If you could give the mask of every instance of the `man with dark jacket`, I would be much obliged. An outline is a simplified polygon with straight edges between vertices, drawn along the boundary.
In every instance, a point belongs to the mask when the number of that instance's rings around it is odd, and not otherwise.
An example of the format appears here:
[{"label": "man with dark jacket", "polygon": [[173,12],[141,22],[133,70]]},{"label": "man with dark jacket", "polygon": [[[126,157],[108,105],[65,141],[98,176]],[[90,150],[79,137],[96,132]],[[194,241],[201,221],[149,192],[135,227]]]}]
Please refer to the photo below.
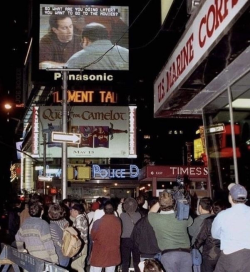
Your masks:
[{"label": "man with dark jacket", "polygon": [[216,216],[221,210],[225,209],[225,204],[223,201],[219,200],[213,203],[212,208],[214,214],[204,220],[200,231],[194,243],[193,247],[198,249],[202,246],[203,246],[202,257],[201,272],[213,272],[215,268],[217,262],[220,255],[220,240],[212,238],[211,231],[213,221]]},{"label": "man with dark jacket", "polygon": [[[160,253],[160,250],[158,246],[154,231],[148,220],[148,216],[147,215],[143,217],[135,224],[135,225],[131,235],[131,238],[134,244],[134,246],[138,248],[140,253],[140,258],[142,262],[144,259],[148,259],[155,258],[158,253]],[[149,207],[153,206],[157,201],[158,203],[158,198],[157,198],[150,200]]]}]

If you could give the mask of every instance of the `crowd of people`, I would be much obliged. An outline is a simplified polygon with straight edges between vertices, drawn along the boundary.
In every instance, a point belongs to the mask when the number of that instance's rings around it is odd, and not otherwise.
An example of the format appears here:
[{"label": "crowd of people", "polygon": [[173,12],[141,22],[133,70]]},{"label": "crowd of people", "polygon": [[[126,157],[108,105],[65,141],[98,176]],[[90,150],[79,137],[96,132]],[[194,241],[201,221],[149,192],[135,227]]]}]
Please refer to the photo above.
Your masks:
[{"label": "crowd of people", "polygon": [[[163,191],[159,197],[153,197],[146,202],[142,195],[135,198],[129,197],[117,203],[113,199],[99,198],[95,202],[88,204],[84,201],[72,201],[65,199],[60,203],[52,203],[48,207],[43,205],[41,197],[36,194],[30,197],[28,205],[21,211],[18,205],[13,208],[19,218],[18,227],[16,222],[10,225],[14,226],[10,232],[12,246],[17,247],[18,251],[28,253],[35,257],[45,260],[66,268],[70,271],[85,271],[88,266],[91,272],[101,272],[104,267],[106,272],[114,272],[118,268],[124,272],[128,272],[132,261],[135,272],[146,272],[150,271],[157,272],[190,272],[194,271],[209,272],[233,272],[237,271],[244,272],[250,271],[250,208],[245,204],[247,200],[247,190],[239,184],[230,184],[229,189],[228,203],[221,200],[213,201],[208,196],[199,199],[195,216],[191,211],[188,220],[179,220],[176,215],[175,201],[170,191]],[[61,248],[63,229],[68,226],[72,226],[77,230],[83,245],[77,255],[71,258],[63,256]],[[192,252],[194,249],[200,252],[202,260],[200,264],[193,264]],[[14,220],[10,215],[9,221]]]}]

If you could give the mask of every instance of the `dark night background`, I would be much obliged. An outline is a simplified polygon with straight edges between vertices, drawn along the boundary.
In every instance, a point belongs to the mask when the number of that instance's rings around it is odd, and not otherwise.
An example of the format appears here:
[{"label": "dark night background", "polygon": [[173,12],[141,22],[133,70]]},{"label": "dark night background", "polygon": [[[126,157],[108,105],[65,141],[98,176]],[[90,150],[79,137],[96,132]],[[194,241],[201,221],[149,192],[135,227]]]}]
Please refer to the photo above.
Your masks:
[{"label": "dark night background", "polygon": [[[157,75],[160,71],[184,30],[185,30],[185,24],[189,17],[186,12],[185,0],[175,0],[175,5],[169,14],[164,26],[161,27],[160,18],[160,1],[155,0],[141,1],[129,1],[130,11],[130,71],[129,80],[125,84],[130,89],[129,99],[130,103],[138,105],[137,116],[137,140],[138,166],[143,167],[144,154],[149,154],[150,160],[155,162],[155,164],[170,164],[174,165],[183,163],[183,151],[186,141],[192,141],[196,137],[195,132],[201,124],[202,120],[180,119],[153,119],[153,83]],[[12,119],[7,123],[8,114],[3,106],[6,101],[13,100],[15,85],[15,68],[23,65],[30,35],[30,31],[28,28],[28,22],[30,14],[28,14],[28,0],[15,0],[11,1],[4,1],[2,5],[2,12],[5,16],[1,16],[1,31],[2,39],[1,48],[0,85],[1,106],[0,109],[0,125],[1,129],[0,134],[1,157],[0,178],[2,185],[0,192],[1,199],[7,195],[9,185],[9,173],[10,163],[16,160],[15,142],[19,135],[15,135],[15,126],[17,121]],[[22,109],[14,109],[9,113],[10,117],[19,119]],[[176,134],[169,135],[169,130],[183,131],[183,134],[174,135]],[[144,139],[143,135],[150,135],[150,139]],[[120,1],[114,2],[118,6]]]}]

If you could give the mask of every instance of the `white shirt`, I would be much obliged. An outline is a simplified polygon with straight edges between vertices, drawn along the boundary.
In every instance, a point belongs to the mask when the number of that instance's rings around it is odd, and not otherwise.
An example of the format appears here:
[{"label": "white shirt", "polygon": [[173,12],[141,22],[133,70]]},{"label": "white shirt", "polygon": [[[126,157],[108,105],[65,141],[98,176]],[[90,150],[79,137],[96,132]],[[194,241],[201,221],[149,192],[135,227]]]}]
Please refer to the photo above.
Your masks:
[{"label": "white shirt", "polygon": [[224,211],[221,211],[215,218],[213,222],[211,231],[212,237],[221,241],[221,246],[219,247],[223,250],[224,254],[229,254],[233,253],[242,249],[250,249],[250,208],[244,204],[235,204],[230,208]]}]

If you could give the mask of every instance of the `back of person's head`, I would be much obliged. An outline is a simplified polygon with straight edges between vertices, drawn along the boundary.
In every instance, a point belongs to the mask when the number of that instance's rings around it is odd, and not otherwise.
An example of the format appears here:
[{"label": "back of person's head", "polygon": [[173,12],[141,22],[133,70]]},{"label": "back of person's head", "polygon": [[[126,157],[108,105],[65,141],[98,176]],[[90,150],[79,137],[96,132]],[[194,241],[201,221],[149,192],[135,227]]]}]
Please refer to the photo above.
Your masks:
[{"label": "back of person's head", "polygon": [[142,207],[144,205],[145,201],[145,199],[143,195],[140,195],[136,197],[136,199],[139,207],[140,205]]},{"label": "back of person's head", "polygon": [[31,217],[41,217],[42,213],[44,209],[43,205],[41,204],[43,203],[37,202],[33,202],[35,203],[31,203],[29,206],[29,213]]},{"label": "back of person's head", "polygon": [[144,262],[144,267],[143,272],[159,272],[163,271],[162,268],[161,264],[157,261],[153,259],[146,259]]},{"label": "back of person's head", "polygon": [[165,211],[169,211],[173,209],[174,207],[174,200],[172,194],[168,192],[164,191],[160,194],[159,198],[160,210]]},{"label": "back of person's head", "polygon": [[99,201],[100,205],[99,204],[99,209],[103,209],[104,207],[105,202],[106,204],[107,198],[103,197],[101,197]]},{"label": "back of person's head", "polygon": [[71,206],[71,209],[77,210],[79,214],[83,214],[85,212],[83,204],[79,203],[75,203],[75,204]]},{"label": "back of person's head", "polygon": [[138,205],[137,201],[133,198],[131,197],[127,197],[129,198],[126,198],[123,204],[123,208],[125,212],[130,213],[132,213],[136,211],[138,207]]},{"label": "back of person's head", "polygon": [[78,204],[81,202],[77,199],[73,199],[72,201],[71,199],[70,206],[71,208],[74,204]]},{"label": "back of person's head", "polygon": [[39,194],[35,193],[36,194],[31,195],[29,199],[29,203],[28,201],[29,205],[30,205],[37,202],[43,203],[43,199]]},{"label": "back of person's head", "polygon": [[58,28],[58,22],[59,20],[63,20],[67,18],[68,18],[72,19],[71,18],[70,16],[65,14],[66,15],[57,15],[53,14],[55,15],[51,15],[49,19],[49,23],[51,28]]},{"label": "back of person's head", "polygon": [[107,30],[105,26],[99,23],[97,23],[93,22],[86,25],[85,26],[83,29],[82,34],[82,38],[87,38],[91,41],[93,42],[97,40],[105,40],[109,39],[109,35]]},{"label": "back of person's head", "polygon": [[104,205],[104,210],[105,214],[114,214],[114,207],[112,202],[110,201],[106,201]]},{"label": "back of person's head", "polygon": [[212,199],[209,197],[203,197],[202,199],[201,197],[199,204],[203,210],[210,212],[211,212],[212,206]]},{"label": "back of person's head", "polygon": [[91,211],[97,211],[95,210],[99,209],[100,204],[98,203],[100,202],[93,202],[91,205]]},{"label": "back of person's head", "polygon": [[216,215],[221,211],[225,209],[226,209],[226,203],[222,200],[218,200],[214,202],[212,206],[212,210],[215,215]]},{"label": "back of person's head", "polygon": [[62,204],[67,206],[70,207],[70,203],[71,203],[70,199],[65,198],[65,199],[62,200]]},{"label": "back of person's head", "polygon": [[48,212],[48,216],[50,220],[54,220],[55,221],[60,220],[64,218],[65,218],[66,212],[63,206],[59,204],[53,204],[49,206]]},{"label": "back of person's head", "polygon": [[153,197],[151,198],[150,198],[148,202],[149,208],[150,208],[156,204],[159,200],[159,198],[157,197]]}]

